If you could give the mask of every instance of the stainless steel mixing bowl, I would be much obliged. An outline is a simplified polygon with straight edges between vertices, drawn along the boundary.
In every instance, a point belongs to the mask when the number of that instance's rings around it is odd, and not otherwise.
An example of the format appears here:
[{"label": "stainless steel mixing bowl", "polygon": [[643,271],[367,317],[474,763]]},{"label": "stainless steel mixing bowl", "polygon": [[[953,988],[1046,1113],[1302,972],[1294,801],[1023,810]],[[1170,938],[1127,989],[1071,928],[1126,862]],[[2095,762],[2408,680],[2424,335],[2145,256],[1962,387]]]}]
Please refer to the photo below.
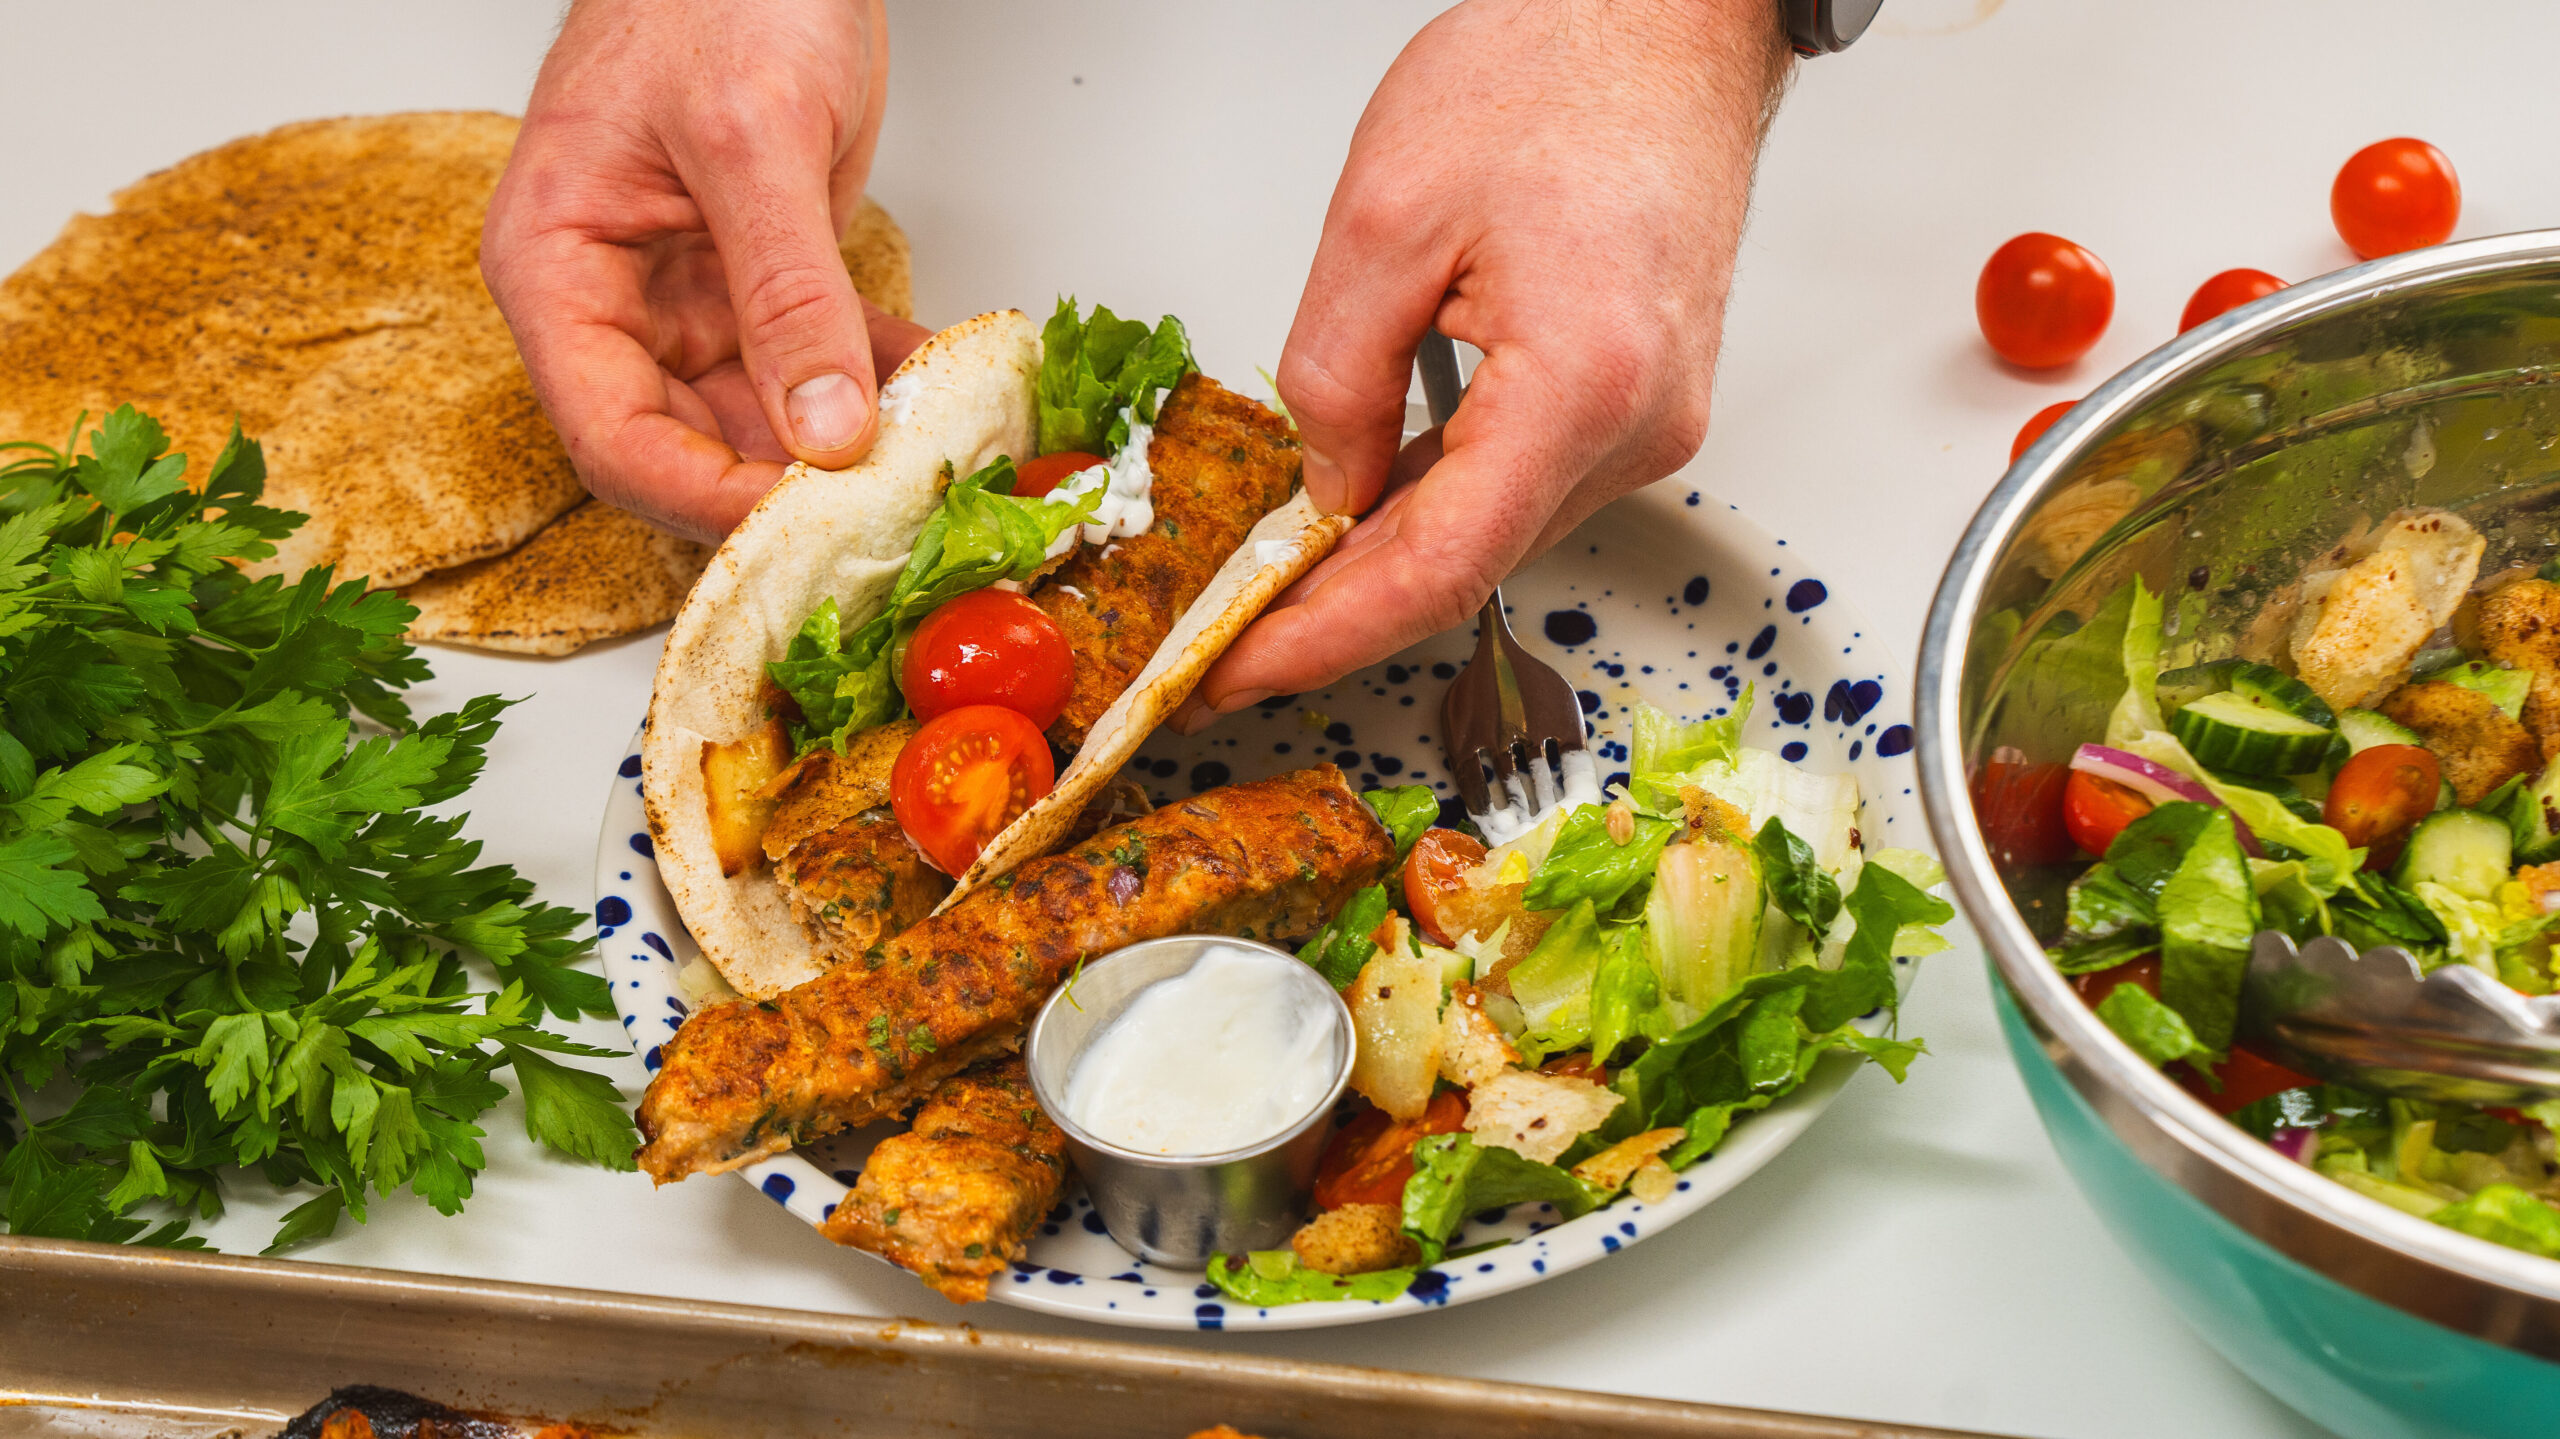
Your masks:
[{"label": "stainless steel mixing bowl", "polygon": [[2560,1433],[2560,1265],[2434,1226],[2319,1177],[2221,1118],[2115,1040],[2047,961],[2040,945],[2060,927],[2061,887],[2077,867],[2003,868],[1978,828],[1967,776],[1999,749],[2050,762],[2103,733],[2105,713],[2038,670],[2030,645],[2075,624],[2132,574],[2166,597],[2173,636],[2200,660],[2227,655],[2312,556],[2403,505],[2444,506],[2461,512],[2491,540],[2483,574],[2560,550],[2560,230],[2458,243],[2361,265],[2291,287],[2184,334],[2115,377],[2073,409],[2010,469],[1964,534],[1929,615],[1919,662],[1919,757],[1926,811],[1955,888],[1997,967],[1996,995],[2017,1061],[2059,1150],[2104,1218],[2199,1329],[2268,1388],[2342,1432],[2374,1435]]}]

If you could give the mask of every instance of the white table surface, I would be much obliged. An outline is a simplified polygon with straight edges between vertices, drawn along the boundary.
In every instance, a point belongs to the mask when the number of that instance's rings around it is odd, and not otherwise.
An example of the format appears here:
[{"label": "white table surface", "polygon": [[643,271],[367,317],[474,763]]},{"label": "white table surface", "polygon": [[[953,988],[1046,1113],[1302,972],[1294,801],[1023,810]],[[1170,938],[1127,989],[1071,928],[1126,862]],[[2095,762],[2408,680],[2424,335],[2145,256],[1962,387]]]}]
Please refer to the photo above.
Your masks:
[{"label": "white table surface", "polygon": [[[1910,657],[1940,563],[2031,410],[2078,393],[2169,335],[2189,289],[2214,270],[2248,264],[2294,279],[2348,262],[2324,205],[2334,167],[2368,140],[2415,132],[2447,150],[2465,181],[2464,236],[2560,221],[2560,154],[2540,132],[2560,8],[2527,0],[2442,7],[2341,0],[1890,0],[1875,32],[1852,53],[1806,66],[1770,140],[1732,306],[1713,431],[1689,476],[1826,560],[1825,575]],[[2314,1434],[2193,1337],[2105,1235],[2053,1157],[1993,1030],[1982,966],[1969,947],[1930,961],[1905,1017],[1934,1050],[1901,1089],[1864,1074],[1806,1138],[1717,1207],[1621,1257],[1512,1296],[1389,1325],[1276,1336],[1127,1335],[1150,1342],[2040,1435]],[[1277,358],[1345,141],[1374,80],[1434,4],[1360,0],[1251,6],[895,3],[895,80],[873,188],[915,238],[918,317],[936,323],[1069,290],[1133,314],[1182,314],[1210,371],[1238,382]],[[200,148],[294,118],[411,108],[520,106],[556,17],[534,0],[7,1],[0,4],[0,267],[12,267],[116,186]],[[644,1179],[558,1163],[531,1150],[511,1106],[496,1113],[491,1168],[459,1221],[399,1196],[307,1255],[327,1261],[853,1313],[960,1317],[904,1276],[824,1244],[742,1183],[699,1180],[653,1195]],[[431,705],[494,689],[519,696],[473,805],[472,833],[560,902],[584,905],[605,773],[644,706],[656,635],[549,662],[436,652]],[[1982,348],[1969,308],[1976,267],[2003,238],[2049,228],[2098,249],[2119,282],[2118,320],[2090,361],[2057,375],[2004,371]],[[254,1252],[283,1205],[241,1202],[213,1238]],[[1147,229],[1114,202],[1133,152],[1154,160]],[[1098,1333],[989,1305],[965,1316],[988,1328]]]}]

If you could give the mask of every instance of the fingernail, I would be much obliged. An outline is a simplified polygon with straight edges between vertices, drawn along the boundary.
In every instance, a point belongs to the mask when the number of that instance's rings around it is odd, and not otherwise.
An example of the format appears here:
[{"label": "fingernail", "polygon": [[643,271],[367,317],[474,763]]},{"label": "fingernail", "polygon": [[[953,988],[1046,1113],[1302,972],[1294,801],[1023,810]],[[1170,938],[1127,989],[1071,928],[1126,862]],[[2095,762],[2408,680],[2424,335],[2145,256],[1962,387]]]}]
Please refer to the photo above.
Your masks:
[{"label": "fingernail", "polygon": [[1214,710],[1220,714],[1232,713],[1259,703],[1276,692],[1266,689],[1252,689],[1233,692],[1213,702]]},{"label": "fingernail", "polygon": [[1340,466],[1318,451],[1308,449],[1303,452],[1303,485],[1310,499],[1324,514],[1342,514],[1348,512],[1348,482]]},{"label": "fingernail", "polygon": [[830,373],[807,380],[790,391],[787,401],[787,414],[798,443],[808,450],[831,451],[847,446],[858,436],[867,415],[859,387],[844,373]]}]

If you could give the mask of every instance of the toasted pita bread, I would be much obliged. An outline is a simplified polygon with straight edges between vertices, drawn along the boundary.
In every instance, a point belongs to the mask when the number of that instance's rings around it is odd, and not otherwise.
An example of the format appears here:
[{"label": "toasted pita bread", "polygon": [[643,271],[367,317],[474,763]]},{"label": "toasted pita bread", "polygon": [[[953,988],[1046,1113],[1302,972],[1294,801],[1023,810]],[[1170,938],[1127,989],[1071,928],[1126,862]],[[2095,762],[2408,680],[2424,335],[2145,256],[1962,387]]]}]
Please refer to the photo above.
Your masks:
[{"label": "toasted pita bread", "polygon": [[[705,747],[745,742],[766,725],[764,665],[782,656],[808,614],[831,597],[848,632],[877,615],[948,480],[1032,447],[1039,328],[1018,310],[985,314],[933,336],[892,378],[913,396],[861,464],[836,473],[795,465],[718,549],[676,618],[658,669],[642,751],[644,791],[659,870],[704,955],[741,994],[765,998],[818,976],[826,965],[768,869],[760,866],[724,877],[714,845],[703,779]],[[995,838],[955,895],[1057,845],[1089,801],[1106,789],[1142,740],[1180,705],[1207,666],[1273,597],[1329,552],[1351,521],[1319,514],[1301,493],[1262,519],[1177,623],[1153,659],[1095,725],[1052,793]]]},{"label": "toasted pita bread", "polygon": [[450,643],[506,652],[555,656],[569,654],[588,643],[645,630],[672,618],[709,558],[712,547],[661,532],[627,513],[592,499],[568,511],[512,552],[438,573],[404,589],[403,596],[420,612],[407,633],[412,641]]}]

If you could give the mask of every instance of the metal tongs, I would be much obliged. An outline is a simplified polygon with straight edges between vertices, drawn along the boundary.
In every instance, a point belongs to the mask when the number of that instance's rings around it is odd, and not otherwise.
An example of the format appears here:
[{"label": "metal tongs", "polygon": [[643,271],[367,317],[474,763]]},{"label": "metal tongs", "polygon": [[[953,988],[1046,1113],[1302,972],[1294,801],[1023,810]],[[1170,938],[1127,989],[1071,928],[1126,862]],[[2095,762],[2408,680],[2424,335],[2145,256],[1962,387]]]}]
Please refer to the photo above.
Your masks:
[{"label": "metal tongs", "polygon": [[2527,997],[2471,965],[2451,962],[2423,975],[2416,959],[2404,949],[2386,945],[2359,953],[2342,939],[2323,935],[2298,946],[2282,932],[2265,931],[2255,936],[2240,1009],[2243,1025],[2283,1063],[2323,1079],[2413,1099],[2514,1106],[2560,1097],[2560,996]]},{"label": "metal tongs", "polygon": [[[1480,613],[1476,651],[1445,694],[1442,711],[1445,760],[1469,816],[1491,841],[1502,842],[1523,832],[1567,794],[1597,799],[1596,771],[1579,697],[1564,676],[1526,651],[1506,623],[1502,591],[1497,584]],[[1464,395],[1453,341],[1434,328],[1425,331],[1416,359],[1432,424],[1446,425]]]}]

